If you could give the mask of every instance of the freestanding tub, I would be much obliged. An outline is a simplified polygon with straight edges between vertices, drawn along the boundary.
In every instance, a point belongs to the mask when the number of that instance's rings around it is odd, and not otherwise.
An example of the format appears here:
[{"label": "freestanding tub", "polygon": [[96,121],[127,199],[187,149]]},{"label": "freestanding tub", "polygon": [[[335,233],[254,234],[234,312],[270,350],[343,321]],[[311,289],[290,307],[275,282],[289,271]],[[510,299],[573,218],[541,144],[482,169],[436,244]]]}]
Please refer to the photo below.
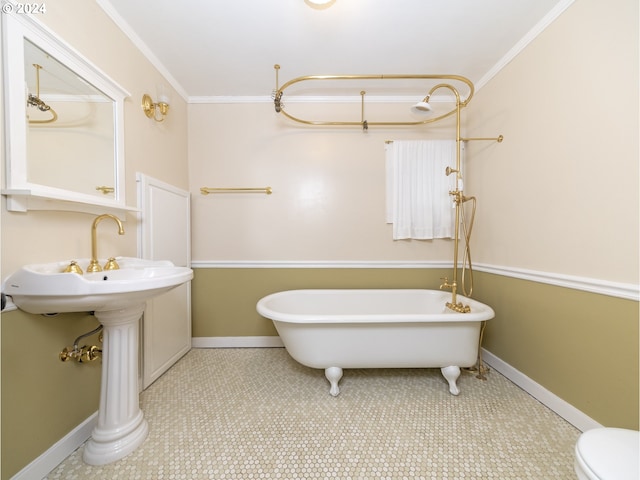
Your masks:
[{"label": "freestanding tub", "polygon": [[257,304],[258,313],[272,320],[289,354],[299,363],[312,368],[324,369],[330,384],[330,395],[339,395],[338,381],[342,378],[343,368],[439,368],[448,383],[450,394],[459,395],[457,380],[460,374],[460,367],[472,367],[477,360],[481,322],[493,318],[494,312],[490,307],[472,299],[459,296],[457,300],[470,307],[470,313],[456,313],[445,306],[451,299],[451,293],[437,290],[407,289],[334,289],[330,290],[294,290],[275,293],[262,298]]}]

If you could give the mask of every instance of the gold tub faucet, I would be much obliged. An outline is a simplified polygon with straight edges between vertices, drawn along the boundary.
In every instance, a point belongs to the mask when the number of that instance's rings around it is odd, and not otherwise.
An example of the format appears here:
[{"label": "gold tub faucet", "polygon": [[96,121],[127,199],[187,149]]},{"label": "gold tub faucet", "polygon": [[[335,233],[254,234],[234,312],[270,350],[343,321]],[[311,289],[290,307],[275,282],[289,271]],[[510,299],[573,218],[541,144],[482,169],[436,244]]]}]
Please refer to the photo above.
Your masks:
[{"label": "gold tub faucet", "polygon": [[[91,260],[87,269],[87,272],[98,272],[104,269],[98,264],[97,255],[97,226],[104,218],[110,218],[116,222],[118,226],[118,231],[119,235],[123,235],[125,233],[121,220],[114,215],[110,214],[102,214],[94,219],[91,230]],[[119,267],[117,263],[113,257],[110,257],[104,268],[110,270],[118,269]]]},{"label": "gold tub faucet", "polygon": [[439,287],[441,290],[445,288],[452,288],[452,289],[456,287],[456,282],[450,283],[448,277],[441,277],[441,280],[443,280],[443,282]]}]

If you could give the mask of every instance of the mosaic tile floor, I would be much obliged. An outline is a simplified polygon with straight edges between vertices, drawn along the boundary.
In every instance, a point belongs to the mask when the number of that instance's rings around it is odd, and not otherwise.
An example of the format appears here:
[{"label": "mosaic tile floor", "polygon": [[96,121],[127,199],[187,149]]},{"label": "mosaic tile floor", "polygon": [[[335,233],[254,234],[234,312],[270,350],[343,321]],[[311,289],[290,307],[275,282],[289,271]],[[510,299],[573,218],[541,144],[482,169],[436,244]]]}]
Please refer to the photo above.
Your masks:
[{"label": "mosaic tile floor", "polygon": [[323,372],[299,365],[281,348],[255,349],[194,349],[141,395],[141,405],[150,428],[149,437],[139,449],[118,462],[97,468],[82,463],[82,446],[49,474],[48,479],[130,479],[153,480],[176,479],[422,479],[431,480],[460,479],[576,479],[573,470],[573,449],[580,432],[493,370],[484,382],[465,372],[459,380],[460,396],[451,396],[439,369],[397,369],[345,370],[339,397],[330,397]]}]

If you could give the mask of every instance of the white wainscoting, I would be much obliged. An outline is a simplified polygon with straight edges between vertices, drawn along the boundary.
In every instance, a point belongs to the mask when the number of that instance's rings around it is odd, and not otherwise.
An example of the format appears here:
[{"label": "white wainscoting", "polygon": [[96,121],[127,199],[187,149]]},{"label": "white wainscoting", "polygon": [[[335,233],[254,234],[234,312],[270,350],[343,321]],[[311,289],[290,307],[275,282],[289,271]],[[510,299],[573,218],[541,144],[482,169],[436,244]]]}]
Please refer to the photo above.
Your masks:
[{"label": "white wainscoting", "polygon": [[192,268],[302,268],[392,268],[396,269],[411,268],[452,268],[452,261],[217,261],[213,261],[192,261]]},{"label": "white wainscoting", "polygon": [[507,267],[503,267],[484,264],[474,264],[474,269],[478,271],[495,274],[508,277],[521,279],[558,286],[615,297],[638,301],[640,300],[640,285],[617,282],[613,282],[605,280],[554,273]]},{"label": "white wainscoting", "polygon": [[[517,268],[496,266],[487,264],[474,264],[474,270],[514,278],[522,279],[610,296],[638,301],[640,301],[640,285],[576,276]],[[392,268],[396,269],[415,268],[452,268],[452,263],[444,261],[204,261],[192,261],[192,268],[325,268]]]}]

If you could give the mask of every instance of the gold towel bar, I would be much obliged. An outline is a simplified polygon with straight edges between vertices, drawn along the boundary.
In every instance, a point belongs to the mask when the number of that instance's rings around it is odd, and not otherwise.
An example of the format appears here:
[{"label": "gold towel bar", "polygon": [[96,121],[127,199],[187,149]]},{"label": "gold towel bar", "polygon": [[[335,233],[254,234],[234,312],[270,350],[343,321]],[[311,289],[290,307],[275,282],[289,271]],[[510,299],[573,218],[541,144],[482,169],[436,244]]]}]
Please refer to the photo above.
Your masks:
[{"label": "gold towel bar", "polygon": [[[504,139],[503,135],[499,135],[498,137],[486,137],[488,138],[483,137],[463,138],[461,136],[460,140],[463,141],[495,141],[499,143],[501,143]],[[385,144],[389,144],[393,143],[393,140],[385,140]]]},{"label": "gold towel bar", "polygon": [[467,138],[460,138],[460,140],[465,141],[477,141],[475,140],[484,141],[495,141],[499,143],[501,143],[504,139],[503,135],[499,135],[498,137],[484,138],[485,137]]},{"label": "gold towel bar", "polygon": [[241,187],[221,188],[217,188],[201,187],[200,191],[202,195],[206,195],[216,193],[264,193],[268,195],[272,194],[272,188],[268,186],[268,187],[251,188]]}]

